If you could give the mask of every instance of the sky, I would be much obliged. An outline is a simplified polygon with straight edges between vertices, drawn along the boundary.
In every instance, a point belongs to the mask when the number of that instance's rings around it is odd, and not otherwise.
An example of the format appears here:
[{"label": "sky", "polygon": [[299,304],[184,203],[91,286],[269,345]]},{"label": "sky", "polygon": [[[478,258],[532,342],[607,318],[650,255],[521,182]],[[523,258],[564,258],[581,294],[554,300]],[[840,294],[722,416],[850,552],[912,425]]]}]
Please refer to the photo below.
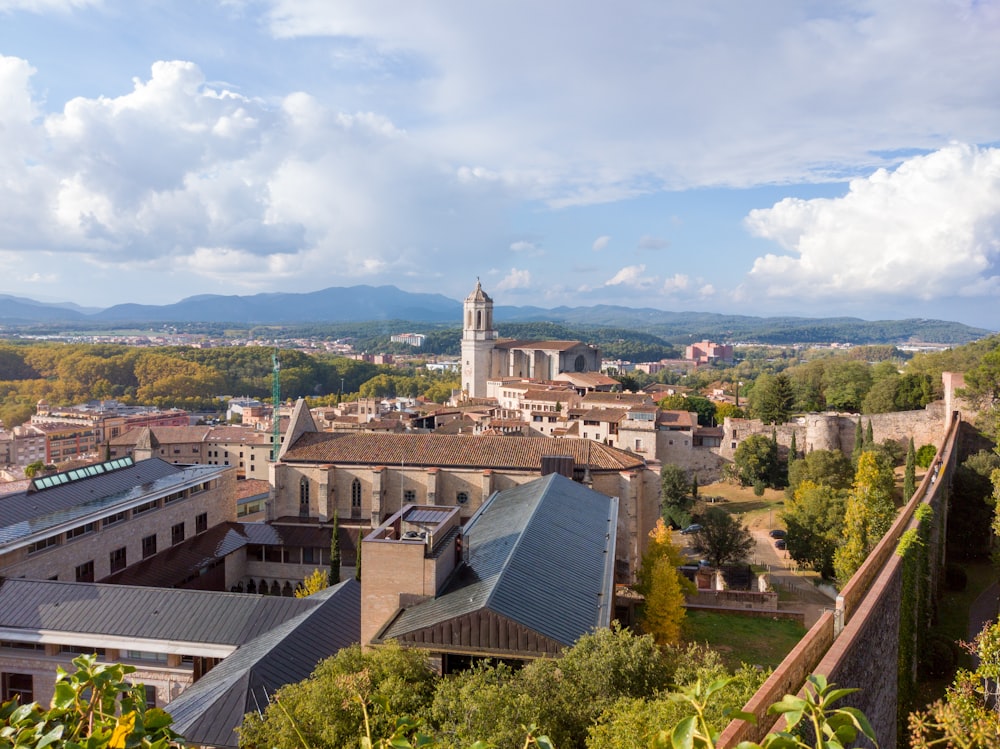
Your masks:
[{"label": "sky", "polygon": [[577,306],[600,304],[755,315],[851,316],[869,319],[938,318],[1000,330],[1000,1],[902,0],[841,1],[509,0],[490,2],[351,0],[0,0],[0,294],[102,307],[125,302],[168,304],[192,295],[315,291],[329,286],[386,285],[463,299],[479,279],[498,305]]}]

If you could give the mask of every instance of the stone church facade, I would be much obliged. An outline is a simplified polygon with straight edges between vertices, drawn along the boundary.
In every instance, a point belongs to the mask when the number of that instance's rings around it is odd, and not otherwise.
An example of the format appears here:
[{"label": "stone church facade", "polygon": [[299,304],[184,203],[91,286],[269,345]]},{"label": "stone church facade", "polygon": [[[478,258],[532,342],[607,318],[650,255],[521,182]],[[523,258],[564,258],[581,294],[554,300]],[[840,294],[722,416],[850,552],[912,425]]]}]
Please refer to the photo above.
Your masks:
[{"label": "stone church facade", "polygon": [[463,304],[462,367],[462,391],[469,398],[488,398],[487,381],[505,378],[526,378],[549,381],[564,372],[601,372],[601,354],[598,348],[580,341],[546,341],[500,340],[493,326],[493,299],[485,293],[477,279],[476,287]]}]

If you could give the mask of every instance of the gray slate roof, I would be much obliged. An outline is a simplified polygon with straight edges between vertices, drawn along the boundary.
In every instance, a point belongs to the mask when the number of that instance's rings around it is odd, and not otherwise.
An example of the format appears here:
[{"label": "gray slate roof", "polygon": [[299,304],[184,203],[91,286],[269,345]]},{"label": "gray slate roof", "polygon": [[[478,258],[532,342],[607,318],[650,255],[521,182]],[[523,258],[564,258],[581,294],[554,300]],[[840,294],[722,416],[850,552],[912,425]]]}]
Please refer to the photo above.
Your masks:
[{"label": "gray slate roof", "polygon": [[166,707],[174,719],[173,728],[191,744],[220,747],[238,747],[237,732],[245,713],[265,708],[276,689],[285,684],[301,681],[314,670],[319,661],[358,641],[360,637],[360,584],[352,579],[303,599],[315,603],[314,607],[289,620],[242,646]]},{"label": "gray slate roof", "polygon": [[131,586],[0,578],[0,629],[46,630],[100,636],[134,638],[140,651],[143,639],[239,646],[316,605],[311,599],[302,599],[192,590],[136,587]]},{"label": "gray slate roof", "polygon": [[379,635],[380,640],[396,638],[485,608],[569,647],[583,634],[609,624],[613,606],[613,574],[618,502],[556,473],[539,479],[495,494],[468,523],[464,531],[469,551],[468,563],[460,565],[439,596],[403,610]]},{"label": "gray slate roof", "polygon": [[175,466],[157,458],[138,462],[128,467],[31,492],[26,491],[0,496],[0,546],[78,520],[82,522],[91,515],[113,507],[139,501],[144,497],[159,492],[168,492],[173,486],[182,486],[203,476],[206,481],[222,471],[216,466]]}]

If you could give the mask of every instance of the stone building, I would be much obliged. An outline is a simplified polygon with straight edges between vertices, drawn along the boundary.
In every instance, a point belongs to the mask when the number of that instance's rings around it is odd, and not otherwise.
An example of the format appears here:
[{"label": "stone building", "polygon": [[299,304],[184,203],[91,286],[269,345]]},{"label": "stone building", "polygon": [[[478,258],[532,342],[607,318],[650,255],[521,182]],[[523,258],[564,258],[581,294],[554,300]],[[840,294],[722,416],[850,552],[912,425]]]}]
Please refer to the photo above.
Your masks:
[{"label": "stone building", "polygon": [[100,580],[189,537],[207,531],[211,526],[236,519],[235,469],[218,466],[177,467],[158,459],[135,462],[128,457],[33,479],[27,490],[0,496],[0,576],[89,582]]},{"label": "stone building", "polygon": [[327,433],[318,431],[304,402],[299,401],[272,476],[273,494],[268,519],[309,523],[328,522],[336,511],[341,523],[374,529],[404,506],[413,504],[460,508],[462,520],[470,518],[493,493],[534,480],[545,473],[559,472],[601,493],[619,498],[620,506],[616,548],[620,582],[632,581],[647,534],[659,513],[659,479],[640,456],[596,442],[581,439],[483,435],[405,434],[354,432]]},{"label": "stone building", "polygon": [[561,372],[601,372],[601,358],[599,349],[579,341],[537,341],[501,340],[493,326],[493,300],[485,293],[477,279],[476,287],[464,302],[462,349],[462,389],[465,397],[476,398],[490,397],[487,391],[487,380],[508,377],[541,380],[554,380]]},{"label": "stone building", "polygon": [[271,433],[264,430],[237,426],[160,426],[135,428],[111,439],[108,444],[108,458],[134,456],[137,461],[155,457],[175,465],[219,465],[236,467],[238,478],[267,480],[269,476],[268,464],[272,457]]}]

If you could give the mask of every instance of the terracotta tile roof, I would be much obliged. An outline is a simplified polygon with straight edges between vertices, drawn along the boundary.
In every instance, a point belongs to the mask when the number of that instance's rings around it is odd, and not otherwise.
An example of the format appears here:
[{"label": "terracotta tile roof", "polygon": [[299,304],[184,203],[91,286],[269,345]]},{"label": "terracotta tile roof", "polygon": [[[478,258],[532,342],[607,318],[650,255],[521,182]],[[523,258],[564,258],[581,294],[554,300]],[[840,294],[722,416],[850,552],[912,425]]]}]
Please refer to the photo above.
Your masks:
[{"label": "terracotta tile roof", "polygon": [[587,420],[594,420],[608,422],[617,422],[627,417],[629,410],[624,408],[593,408],[582,415],[582,419]]},{"label": "terracotta tile roof", "polygon": [[577,397],[576,392],[571,389],[549,390],[544,390],[534,389],[524,393],[522,400],[527,401],[558,401],[563,402],[573,400]]},{"label": "terracotta tile roof", "polygon": [[267,494],[270,490],[270,484],[268,480],[260,479],[245,479],[236,482],[236,499],[238,500],[262,494]]},{"label": "terracotta tile roof", "polygon": [[166,427],[134,427],[115,437],[110,440],[110,446],[135,446],[144,429],[149,429],[150,433],[158,442],[167,444],[186,443],[200,443],[204,441],[211,428],[207,426],[170,426]]},{"label": "terracotta tile roof", "polygon": [[302,462],[365,465],[392,465],[482,468],[521,470],[540,470],[542,456],[572,456],[579,467],[585,465],[589,454],[591,470],[616,471],[638,469],[645,465],[643,459],[621,450],[587,440],[482,435],[400,434],[360,432],[335,433],[314,432],[304,434],[289,448],[282,461],[288,463]]},{"label": "terracotta tile roof", "polygon": [[663,411],[657,416],[656,423],[677,427],[694,429],[697,425],[697,421],[690,413],[682,411]]},{"label": "terracotta tile roof", "polygon": [[556,350],[561,351],[571,349],[578,346],[587,346],[581,341],[567,341],[545,340],[541,341],[531,340],[502,340],[495,343],[495,348],[506,349]]},{"label": "terracotta tile roof", "polygon": [[655,401],[647,394],[639,393],[622,393],[593,391],[587,393],[582,400],[583,404],[589,406],[599,406],[600,404],[623,405],[646,405],[651,404]]}]

